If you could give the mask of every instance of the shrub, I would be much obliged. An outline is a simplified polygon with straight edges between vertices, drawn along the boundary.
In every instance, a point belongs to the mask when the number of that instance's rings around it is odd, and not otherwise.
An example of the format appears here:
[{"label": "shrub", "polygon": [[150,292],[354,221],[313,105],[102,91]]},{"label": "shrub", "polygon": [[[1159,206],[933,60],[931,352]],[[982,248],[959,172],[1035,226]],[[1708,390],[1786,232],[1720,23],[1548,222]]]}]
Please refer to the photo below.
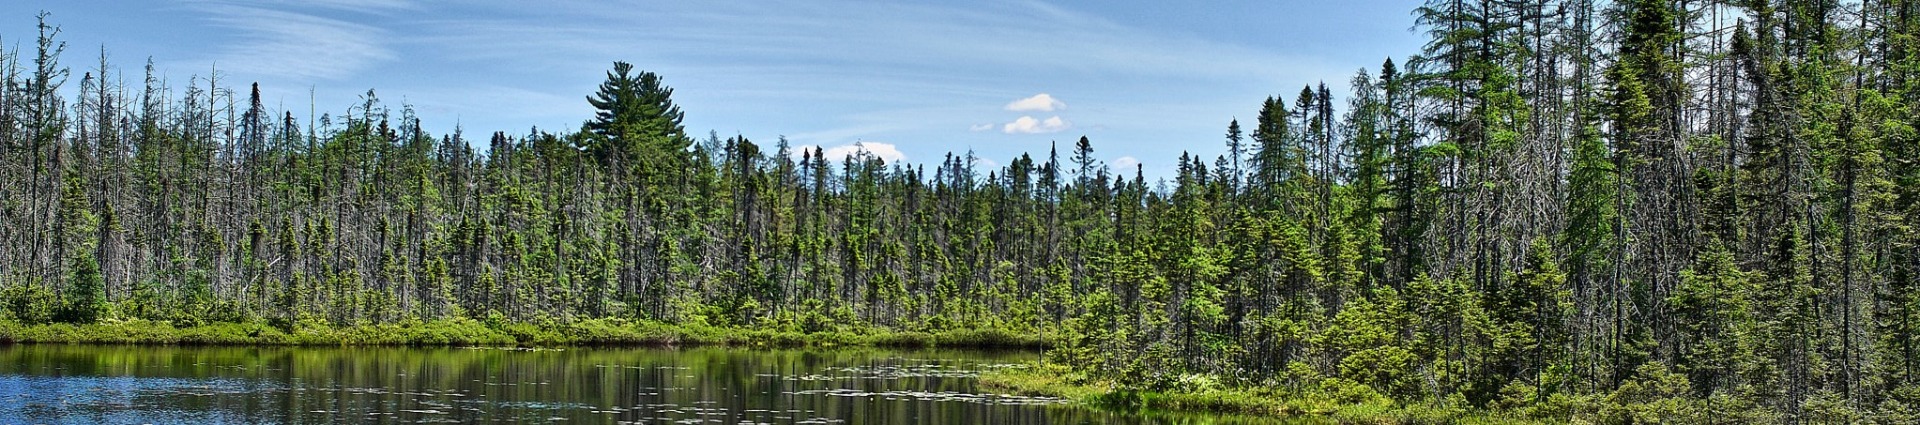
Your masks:
[{"label": "shrub", "polygon": [[4,302],[6,310],[14,320],[24,324],[43,324],[53,322],[54,318],[54,313],[62,309],[58,295],[46,287],[32,283],[20,282],[0,290],[0,301]]}]

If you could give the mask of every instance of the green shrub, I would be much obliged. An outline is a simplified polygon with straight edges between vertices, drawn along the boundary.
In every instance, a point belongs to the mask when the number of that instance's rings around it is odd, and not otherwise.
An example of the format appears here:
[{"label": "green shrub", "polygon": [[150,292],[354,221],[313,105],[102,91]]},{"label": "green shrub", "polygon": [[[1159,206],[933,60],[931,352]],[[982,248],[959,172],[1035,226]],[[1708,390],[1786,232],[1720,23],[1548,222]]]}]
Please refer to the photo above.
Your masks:
[{"label": "green shrub", "polygon": [[55,313],[63,309],[58,295],[50,289],[40,285],[23,282],[0,289],[0,302],[4,302],[6,311],[12,319],[24,324],[43,324],[53,322]]},{"label": "green shrub", "polygon": [[1652,423],[1664,421],[1683,421],[1694,416],[1695,404],[1689,396],[1691,385],[1685,377],[1670,370],[1662,363],[1650,362],[1637,368],[1632,378],[1624,382],[1607,397],[1600,413],[1603,423]]}]

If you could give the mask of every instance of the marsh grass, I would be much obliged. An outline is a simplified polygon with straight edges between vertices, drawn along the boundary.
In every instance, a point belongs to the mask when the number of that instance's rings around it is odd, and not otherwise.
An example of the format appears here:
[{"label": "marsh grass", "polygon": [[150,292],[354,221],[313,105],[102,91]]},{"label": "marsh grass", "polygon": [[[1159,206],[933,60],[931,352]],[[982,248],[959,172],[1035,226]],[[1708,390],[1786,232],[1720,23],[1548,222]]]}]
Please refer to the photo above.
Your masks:
[{"label": "marsh grass", "polygon": [[1028,367],[999,369],[983,373],[979,380],[983,387],[1018,395],[1066,398],[1090,406],[1111,411],[1144,414],[1175,412],[1217,414],[1285,419],[1290,422],[1348,424],[1480,424],[1484,425],[1568,423],[1570,418],[1540,418],[1514,412],[1502,412],[1444,407],[1433,403],[1402,404],[1380,399],[1357,401],[1342,401],[1322,396],[1294,396],[1271,390],[1213,388],[1189,391],[1144,391],[1119,388],[1104,382],[1073,383],[1068,378],[1071,370],[1061,365],[1035,364]]}]

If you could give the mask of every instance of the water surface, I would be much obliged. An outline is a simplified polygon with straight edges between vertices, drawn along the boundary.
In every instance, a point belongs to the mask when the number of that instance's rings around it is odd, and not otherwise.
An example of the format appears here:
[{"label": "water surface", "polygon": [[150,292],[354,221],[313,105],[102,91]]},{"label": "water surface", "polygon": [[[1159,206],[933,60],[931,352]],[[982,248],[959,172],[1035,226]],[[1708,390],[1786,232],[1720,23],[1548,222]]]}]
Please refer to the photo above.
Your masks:
[{"label": "water surface", "polygon": [[1199,416],[1137,416],[1096,411],[1050,399],[994,394],[975,385],[978,372],[1016,366],[1039,356],[1028,351],[882,350],[790,350],[615,348],[522,349],[505,348],[287,347],[166,347],[62,345],[0,345],[0,423],[281,423],[617,423],[650,424],[1132,424],[1215,423],[1222,419]]}]

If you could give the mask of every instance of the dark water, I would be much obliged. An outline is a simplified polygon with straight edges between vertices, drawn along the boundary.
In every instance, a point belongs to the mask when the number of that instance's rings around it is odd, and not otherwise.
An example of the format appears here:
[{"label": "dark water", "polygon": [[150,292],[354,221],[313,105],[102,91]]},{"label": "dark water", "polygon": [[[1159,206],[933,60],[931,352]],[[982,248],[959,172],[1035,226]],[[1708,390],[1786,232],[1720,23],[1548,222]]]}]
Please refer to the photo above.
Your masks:
[{"label": "dark water", "polygon": [[1037,357],[1034,352],[844,350],[840,351],[766,351],[714,348],[672,349],[580,348],[541,350],[486,348],[265,348],[15,345],[0,347],[0,424],[29,423],[488,423],[785,424],[1098,424],[1245,423],[1245,419],[1175,416],[1116,415],[1038,398],[999,395],[977,388],[975,376],[982,371],[1014,366]]}]

